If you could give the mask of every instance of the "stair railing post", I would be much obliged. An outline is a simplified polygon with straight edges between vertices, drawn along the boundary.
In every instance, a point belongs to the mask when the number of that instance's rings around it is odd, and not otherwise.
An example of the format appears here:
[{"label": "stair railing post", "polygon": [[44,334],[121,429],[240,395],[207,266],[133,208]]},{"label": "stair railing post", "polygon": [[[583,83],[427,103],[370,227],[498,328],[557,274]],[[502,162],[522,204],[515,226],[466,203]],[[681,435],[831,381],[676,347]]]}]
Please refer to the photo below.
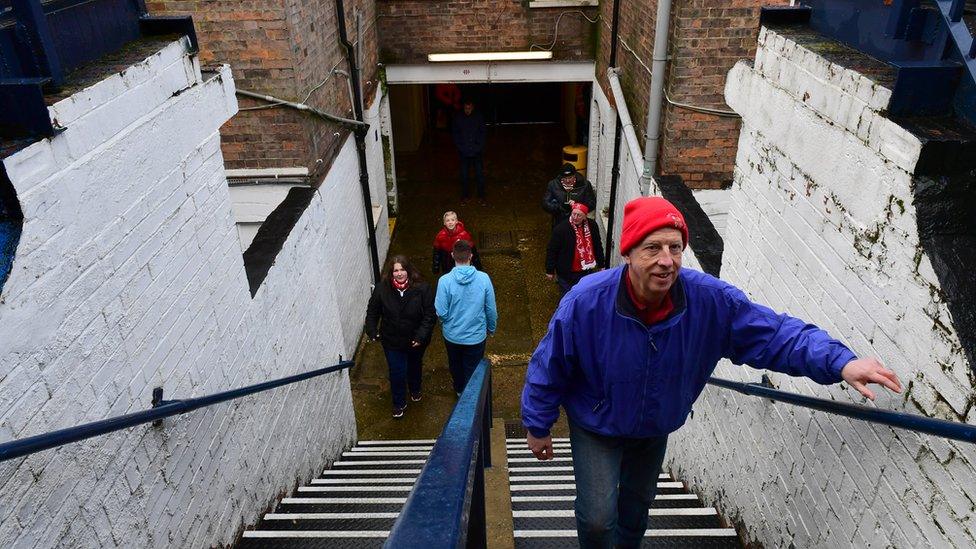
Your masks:
[{"label": "stair railing post", "polygon": [[493,414],[492,409],[492,398],[493,400],[491,369],[489,364],[486,373],[486,378],[485,383],[487,384],[486,393],[486,400],[482,420],[482,427],[481,444],[483,449],[482,454],[484,461],[484,467],[488,468],[492,468],[491,447],[491,438],[492,418]]},{"label": "stair railing post", "polygon": [[[475,466],[475,475],[468,520],[466,547],[470,549],[483,549],[487,547],[485,493],[484,455],[479,447],[477,462]],[[483,432],[482,441],[486,438]]]}]

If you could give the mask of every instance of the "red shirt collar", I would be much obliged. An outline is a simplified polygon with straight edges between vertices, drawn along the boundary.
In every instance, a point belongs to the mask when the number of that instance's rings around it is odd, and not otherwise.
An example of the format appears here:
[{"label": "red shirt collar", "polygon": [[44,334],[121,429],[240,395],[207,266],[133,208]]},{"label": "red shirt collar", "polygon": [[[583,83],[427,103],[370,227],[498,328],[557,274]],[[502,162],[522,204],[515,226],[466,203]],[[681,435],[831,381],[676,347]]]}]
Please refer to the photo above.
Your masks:
[{"label": "red shirt collar", "polygon": [[670,292],[666,295],[658,307],[652,308],[640,300],[635,291],[628,272],[624,274],[626,288],[629,299],[635,307],[640,318],[646,325],[652,325],[665,319],[675,309],[670,296]]}]

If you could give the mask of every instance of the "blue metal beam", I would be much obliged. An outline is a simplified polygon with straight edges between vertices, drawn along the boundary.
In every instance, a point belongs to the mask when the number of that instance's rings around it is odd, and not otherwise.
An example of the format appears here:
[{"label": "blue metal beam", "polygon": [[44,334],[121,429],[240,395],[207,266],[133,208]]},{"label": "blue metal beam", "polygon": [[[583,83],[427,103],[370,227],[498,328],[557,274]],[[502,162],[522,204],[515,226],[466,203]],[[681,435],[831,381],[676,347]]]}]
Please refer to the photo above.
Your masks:
[{"label": "blue metal beam", "polygon": [[32,73],[23,76],[44,77],[49,77],[53,86],[60,86],[64,80],[61,62],[56,50],[56,45],[40,0],[10,0],[17,22],[17,27],[27,42],[27,46],[33,52],[34,66],[29,68]]}]

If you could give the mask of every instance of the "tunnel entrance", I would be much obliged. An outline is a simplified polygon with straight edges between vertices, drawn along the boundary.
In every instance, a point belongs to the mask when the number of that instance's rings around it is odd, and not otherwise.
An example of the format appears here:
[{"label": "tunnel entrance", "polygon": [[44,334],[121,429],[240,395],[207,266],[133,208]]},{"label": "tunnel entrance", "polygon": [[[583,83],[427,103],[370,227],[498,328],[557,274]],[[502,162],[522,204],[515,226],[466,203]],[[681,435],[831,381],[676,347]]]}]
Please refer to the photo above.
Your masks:
[{"label": "tunnel entrance", "polygon": [[460,163],[451,132],[452,118],[461,115],[462,103],[470,100],[486,120],[487,138],[484,153],[485,177],[490,201],[506,197],[497,192],[499,183],[519,182],[530,185],[529,172],[542,171],[534,180],[541,196],[545,181],[554,176],[561,162],[562,148],[568,145],[587,145],[592,84],[580,82],[540,82],[534,83],[403,84],[390,86],[390,102],[399,192],[403,193],[414,180],[425,180],[429,191],[449,192],[451,180],[458,186]]},{"label": "tunnel entrance", "polygon": [[[557,285],[545,279],[545,253],[551,230],[550,216],[541,208],[546,183],[556,175],[561,164],[563,146],[577,144],[576,90],[584,90],[583,104],[588,115],[590,82],[579,85],[575,82],[500,83],[475,82],[458,84],[461,95],[472,98],[486,117],[487,131],[484,161],[487,204],[481,204],[476,200],[460,203],[459,156],[452,141],[449,119],[454,107],[439,100],[436,83],[390,84],[389,89],[398,194],[398,214],[389,253],[408,255],[430,283],[438,279],[432,268],[433,239],[442,226],[442,213],[455,210],[481,250],[482,265],[494,284],[499,317],[498,332],[487,343],[486,355],[493,363],[495,416],[509,422],[520,420],[519,400],[527,362],[544,332],[560,297]],[[455,401],[439,326],[423,360],[423,402],[409,405],[406,422],[391,419],[386,364],[379,344],[364,343],[357,357],[358,369],[353,378],[354,401],[360,437],[384,437],[395,431],[397,438],[429,438],[438,434]]]}]

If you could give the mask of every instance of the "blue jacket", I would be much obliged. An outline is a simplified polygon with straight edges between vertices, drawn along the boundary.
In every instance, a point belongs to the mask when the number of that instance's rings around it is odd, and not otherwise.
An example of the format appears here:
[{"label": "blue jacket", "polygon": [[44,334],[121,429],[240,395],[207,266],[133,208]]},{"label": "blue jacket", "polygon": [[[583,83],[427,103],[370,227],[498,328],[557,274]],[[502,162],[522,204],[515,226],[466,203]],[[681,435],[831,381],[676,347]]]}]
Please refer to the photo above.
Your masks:
[{"label": "blue jacket", "polygon": [[627,267],[623,266],[584,277],[562,300],[549,325],[548,331],[529,362],[522,398],[523,423],[535,437],[547,436],[563,405],[570,419],[585,429],[608,436],[647,437],[667,435],[682,426],[720,358],[796,376],[806,376],[821,384],[839,383],[841,369],[856,356],[847,348],[817,327],[750,301],[741,290],[712,276],[690,269],[681,269],[670,294],[675,310],[664,320],[648,327],[639,318],[622,282]]},{"label": "blue jacket", "polygon": [[486,339],[488,333],[494,333],[496,329],[497,315],[494,291],[488,275],[472,266],[456,266],[439,279],[435,300],[435,310],[442,323],[442,332],[446,340],[454,344],[472,345],[480,343]]}]

